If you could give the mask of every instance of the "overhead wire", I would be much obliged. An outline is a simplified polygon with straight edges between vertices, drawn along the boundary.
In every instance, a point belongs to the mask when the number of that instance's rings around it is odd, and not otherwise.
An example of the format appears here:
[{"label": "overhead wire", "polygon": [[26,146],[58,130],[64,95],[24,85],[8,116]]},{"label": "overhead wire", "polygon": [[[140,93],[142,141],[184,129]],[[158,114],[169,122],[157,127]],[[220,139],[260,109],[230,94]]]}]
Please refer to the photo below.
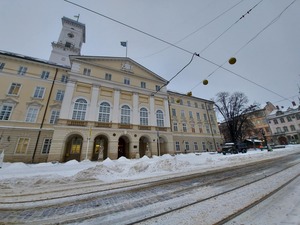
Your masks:
[{"label": "overhead wire", "polygon": [[[192,60],[194,56],[197,56],[203,60],[220,68],[243,79],[260,87],[284,99],[288,100],[288,99],[269,89],[238,74],[214,62],[213,61],[202,56],[198,53],[193,52],[176,45],[161,38],[155,36],[147,32],[146,32],[134,27],[112,18],[100,13],[88,8],[68,0],[64,0],[64,1],[90,12],[100,16],[129,28],[145,35],[162,42],[167,44],[173,47],[183,51],[187,53],[192,54]],[[237,21],[240,21],[240,19],[245,16],[243,16]],[[258,4],[263,1],[264,0],[261,0]],[[248,12],[244,14],[244,15],[249,13]],[[227,33],[228,29],[226,29]],[[220,35],[223,35],[224,31],[223,33]],[[187,66],[183,67],[186,68],[186,67]],[[189,62],[188,65],[190,64]]]},{"label": "overhead wire", "polygon": [[255,8],[262,2],[265,0],[262,0],[260,1],[256,4],[249,10],[244,14],[236,21],[225,30],[218,36],[212,41],[204,48],[200,51],[200,55],[201,54],[207,49],[221,37],[227,32],[235,25],[241,20]]},{"label": "overhead wire", "polygon": [[[244,48],[260,35],[260,34],[277,21],[279,20],[279,19],[286,10],[292,5],[296,2],[296,0],[292,0],[294,1],[292,2],[286,7],[270,22],[262,29],[255,35],[245,44],[234,53],[234,55],[236,55]],[[231,72],[231,73],[256,85],[261,87],[266,90],[286,100],[290,101],[289,98],[284,97],[273,91],[259,84],[244,77],[240,75],[236,74]],[[214,74],[215,72],[221,68],[224,69],[224,67],[223,66],[228,62],[226,61],[220,65],[207,76],[207,78]],[[192,88],[191,90],[195,89],[198,86],[203,82],[201,81]]]},{"label": "overhead wire", "polygon": [[[240,1],[224,11],[222,13],[215,17],[211,20],[199,27],[194,31],[185,36],[177,41],[172,44],[174,44],[176,45],[181,42],[198,32],[206,27],[218,19],[225,14],[230,11],[244,1],[245,0],[240,0]],[[160,53],[170,48],[171,47],[170,45],[156,52],[151,54],[144,57],[143,58],[151,57],[152,56]]]}]

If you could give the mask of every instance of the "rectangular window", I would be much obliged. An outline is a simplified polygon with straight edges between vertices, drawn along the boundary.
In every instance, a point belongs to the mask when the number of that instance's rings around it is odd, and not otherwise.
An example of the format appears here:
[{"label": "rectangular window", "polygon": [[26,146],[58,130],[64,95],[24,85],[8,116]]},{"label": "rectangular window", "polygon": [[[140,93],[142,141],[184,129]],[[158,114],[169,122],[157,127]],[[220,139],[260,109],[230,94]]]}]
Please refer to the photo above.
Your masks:
[{"label": "rectangular window", "polygon": [[48,138],[45,138],[44,141],[42,150],[42,154],[48,154],[50,150],[52,139]]},{"label": "rectangular window", "polygon": [[184,100],[180,99],[180,105],[183,105],[183,101]]},{"label": "rectangular window", "polygon": [[185,111],[183,110],[181,110],[181,117],[185,117]]},{"label": "rectangular window", "polygon": [[172,96],[170,99],[171,103],[174,103],[174,98]]},{"label": "rectangular window", "polygon": [[29,138],[19,138],[18,142],[16,147],[15,154],[25,154],[27,150],[29,143]]},{"label": "rectangular window", "polygon": [[25,75],[27,71],[27,67],[21,66],[20,66],[18,71],[18,75]]},{"label": "rectangular window", "polygon": [[283,128],[284,132],[288,132],[288,127],[284,126]]},{"label": "rectangular window", "polygon": [[198,112],[196,113],[197,119],[198,120],[200,121],[201,120],[200,115],[200,113]]},{"label": "rectangular window", "polygon": [[299,120],[300,120],[300,113],[297,113],[296,115],[296,119]]},{"label": "rectangular window", "polygon": [[85,68],[84,67],[83,74],[83,75],[90,76],[91,74],[91,69]]},{"label": "rectangular window", "polygon": [[292,121],[292,118],[289,116],[287,116],[287,121],[290,122]]},{"label": "rectangular window", "polygon": [[177,140],[175,143],[175,149],[176,151],[180,151],[180,144]]},{"label": "rectangular window", "polygon": [[192,111],[189,111],[189,117],[192,118],[193,118],[193,114]]},{"label": "rectangular window", "polygon": [[39,109],[35,107],[29,107],[27,111],[27,113],[25,121],[26,122],[34,123],[36,121]]},{"label": "rectangular window", "polygon": [[128,78],[124,78],[124,84],[129,85],[130,85],[130,79]]},{"label": "rectangular window", "polygon": [[202,142],[202,151],[206,151],[206,146],[205,142]]},{"label": "rectangular window", "polygon": [[294,125],[291,125],[290,127],[291,131],[295,131],[296,130]]},{"label": "rectangular window", "polygon": [[178,127],[177,122],[174,122],[173,125],[173,129],[174,131],[178,131]]},{"label": "rectangular window", "polygon": [[188,151],[190,150],[189,143],[190,142],[185,142],[185,150]]},{"label": "rectangular window", "polygon": [[212,123],[214,123],[214,119],[213,115],[210,115],[210,119]]},{"label": "rectangular window", "polygon": [[52,110],[50,119],[49,123],[50,121],[50,124],[56,124],[60,114],[60,111],[58,110]]},{"label": "rectangular window", "polygon": [[156,85],[155,90],[158,91],[160,90],[160,86],[158,85]]},{"label": "rectangular window", "polygon": [[62,102],[63,100],[64,95],[64,91],[62,90],[57,90],[57,91],[56,95],[55,100],[58,101]]},{"label": "rectangular window", "polygon": [[196,101],[194,104],[196,109],[197,107],[198,109],[198,103]]},{"label": "rectangular window", "polygon": [[198,148],[198,143],[196,142],[194,142],[194,150],[196,151],[200,150]]},{"label": "rectangular window", "polygon": [[66,75],[62,75],[61,80],[62,83],[67,83],[68,81],[68,76]]},{"label": "rectangular window", "polygon": [[274,124],[278,124],[278,123],[277,119],[275,119],[273,120]]},{"label": "rectangular window", "polygon": [[49,77],[50,72],[48,71],[42,71],[41,75],[41,79],[43,79],[47,80]]},{"label": "rectangular window", "polygon": [[280,117],[280,122],[283,123],[285,123],[285,121],[283,117],[281,119]]},{"label": "rectangular window", "polygon": [[141,82],[141,88],[146,88],[146,82]]},{"label": "rectangular window", "polygon": [[5,65],[5,63],[1,63],[0,61],[0,71],[4,69]]},{"label": "rectangular window", "polygon": [[210,133],[210,130],[209,125],[206,125],[206,133]]},{"label": "rectangular window", "polygon": [[204,104],[201,104],[202,109],[205,109]]},{"label": "rectangular window", "polygon": [[207,116],[204,112],[204,114],[203,117],[204,115],[204,120],[207,121]]},{"label": "rectangular window", "polygon": [[13,106],[5,104],[1,106],[0,109],[1,109],[0,114],[0,120],[9,120],[10,116],[12,112]]},{"label": "rectangular window", "polygon": [[44,96],[45,88],[43,87],[38,87],[40,86],[36,87],[33,97],[36,98],[42,99]]},{"label": "rectangular window", "polygon": [[19,93],[19,89],[20,91],[21,84],[17,83],[12,83],[8,92],[9,95],[13,95],[17,96]]},{"label": "rectangular window", "polygon": [[176,117],[176,109],[172,108],[172,116]]},{"label": "rectangular window", "polygon": [[112,75],[108,73],[106,73],[105,76],[105,80],[111,80],[112,79]]},{"label": "rectangular window", "polygon": [[183,132],[187,132],[187,127],[185,123],[182,124],[183,128]]},{"label": "rectangular window", "polygon": [[187,101],[187,104],[190,108],[191,104],[190,101]]}]

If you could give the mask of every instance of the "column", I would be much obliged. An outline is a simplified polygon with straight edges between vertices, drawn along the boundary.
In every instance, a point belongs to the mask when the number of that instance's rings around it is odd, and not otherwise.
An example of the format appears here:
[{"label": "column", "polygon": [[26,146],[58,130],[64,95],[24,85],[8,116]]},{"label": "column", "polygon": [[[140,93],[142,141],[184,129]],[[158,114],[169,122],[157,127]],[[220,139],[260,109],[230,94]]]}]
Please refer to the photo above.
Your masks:
[{"label": "column", "polygon": [[75,82],[69,81],[66,86],[66,90],[65,91],[63,100],[60,113],[60,118],[63,119],[69,119],[69,115],[71,117],[72,105],[72,99],[75,87]]},{"label": "column", "polygon": [[156,119],[155,108],[154,97],[152,96],[150,96],[150,126],[156,126]]},{"label": "column", "polygon": [[132,124],[140,125],[139,124],[139,114],[138,109],[139,111],[138,106],[138,100],[139,96],[138,93],[133,93],[133,113]]},{"label": "column", "polygon": [[164,99],[164,107],[165,109],[164,122],[165,127],[170,127],[170,115],[169,108],[168,99]]},{"label": "column", "polygon": [[120,105],[119,107],[120,99],[120,91],[119,89],[115,89],[114,92],[114,102],[113,106],[112,121],[114,123],[119,123],[119,111]]},{"label": "column", "polygon": [[97,105],[99,93],[99,86],[97,85],[93,85],[92,90],[92,94],[90,104],[89,111],[87,119],[89,121],[97,121],[97,111],[98,113],[97,107],[98,109]]}]

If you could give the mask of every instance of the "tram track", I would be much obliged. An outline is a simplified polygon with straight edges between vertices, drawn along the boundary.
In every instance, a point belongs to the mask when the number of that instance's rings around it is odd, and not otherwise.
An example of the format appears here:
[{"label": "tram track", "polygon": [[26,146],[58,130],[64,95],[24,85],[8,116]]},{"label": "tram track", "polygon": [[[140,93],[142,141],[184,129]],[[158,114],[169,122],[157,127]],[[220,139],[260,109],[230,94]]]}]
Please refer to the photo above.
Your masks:
[{"label": "tram track", "polygon": [[[226,193],[259,181],[274,175],[299,164],[299,162],[290,162],[293,155],[289,156],[252,163],[246,165],[233,167],[215,171],[211,171],[204,173],[196,173],[179,177],[165,177],[161,180],[153,180],[146,182],[141,181],[137,182],[129,182],[121,187],[119,185],[115,186],[109,185],[105,188],[93,187],[96,189],[77,195],[66,195],[62,197],[62,202],[57,205],[57,199],[61,198],[57,196],[52,199],[35,199],[41,204],[35,204],[31,201],[19,201],[17,207],[14,201],[0,202],[0,221],[4,218],[8,222],[12,224],[20,222],[35,224],[50,224],[79,222],[96,218],[103,218],[126,210],[138,208],[140,209],[163,201],[167,201],[187,195],[193,194],[201,189],[216,185],[226,184],[239,177],[244,176],[251,181],[226,192],[222,191],[211,196],[187,204],[183,204],[179,207],[175,207],[169,210],[151,215],[142,219],[137,219],[133,222],[123,223],[126,224],[132,224],[141,222],[173,212],[195,204],[199,204],[212,198],[215,198]],[[269,169],[278,164],[282,165],[274,172]],[[252,174],[261,170],[265,171],[257,177]],[[7,215],[12,213],[16,215],[4,217],[3,214]],[[53,204],[45,204],[45,201],[50,202],[53,200]],[[72,197],[76,197],[76,201],[72,200]],[[22,214],[25,216],[19,216],[18,212]],[[21,218],[18,220],[14,219],[17,217]],[[11,205],[15,207],[8,207]]]}]

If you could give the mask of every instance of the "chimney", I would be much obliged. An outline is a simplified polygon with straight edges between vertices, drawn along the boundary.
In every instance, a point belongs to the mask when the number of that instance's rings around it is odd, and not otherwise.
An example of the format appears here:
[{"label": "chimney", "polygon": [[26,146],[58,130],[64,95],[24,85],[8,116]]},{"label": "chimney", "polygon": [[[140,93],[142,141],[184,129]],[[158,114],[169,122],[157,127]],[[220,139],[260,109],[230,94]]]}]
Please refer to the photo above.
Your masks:
[{"label": "chimney", "polygon": [[292,105],[295,106],[296,106],[296,105],[295,101],[292,101]]}]

